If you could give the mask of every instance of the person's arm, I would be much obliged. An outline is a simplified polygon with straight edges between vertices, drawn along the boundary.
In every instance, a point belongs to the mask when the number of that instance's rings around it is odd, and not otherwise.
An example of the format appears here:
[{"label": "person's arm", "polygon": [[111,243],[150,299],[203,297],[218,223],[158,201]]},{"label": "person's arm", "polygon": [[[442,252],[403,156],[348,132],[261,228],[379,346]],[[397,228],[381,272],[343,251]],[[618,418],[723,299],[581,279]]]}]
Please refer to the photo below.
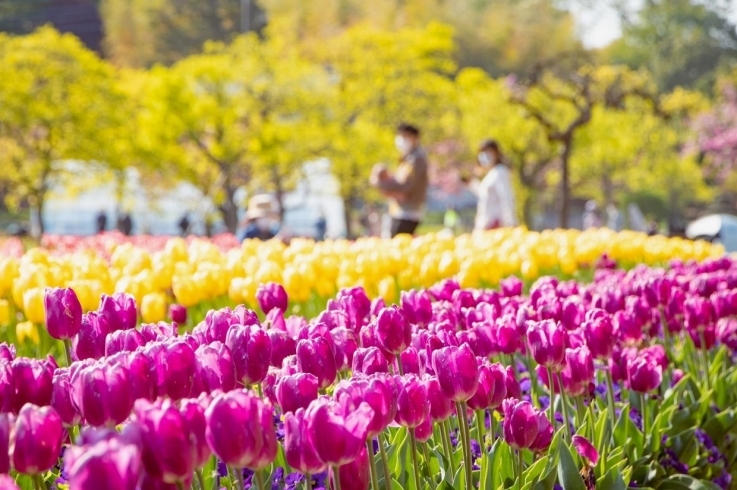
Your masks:
[{"label": "person's arm", "polygon": [[487,229],[490,217],[488,212],[489,204],[489,195],[490,189],[483,181],[478,185],[477,190],[478,202],[474,228],[478,231],[483,231]]},{"label": "person's arm", "polygon": [[422,183],[419,177],[427,172],[427,163],[424,156],[413,157],[412,164],[408,172],[400,179],[393,177],[377,182],[377,186],[381,191],[394,194],[405,194],[409,193]]}]

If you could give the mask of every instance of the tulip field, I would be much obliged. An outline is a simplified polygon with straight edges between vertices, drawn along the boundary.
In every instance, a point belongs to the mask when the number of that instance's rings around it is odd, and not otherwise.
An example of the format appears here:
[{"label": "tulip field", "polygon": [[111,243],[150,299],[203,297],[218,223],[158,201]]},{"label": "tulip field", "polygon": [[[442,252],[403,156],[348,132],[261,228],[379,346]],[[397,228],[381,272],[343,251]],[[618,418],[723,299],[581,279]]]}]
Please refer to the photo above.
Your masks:
[{"label": "tulip field", "polygon": [[737,489],[737,262],[711,244],[607,230],[532,232],[519,229],[448,238],[437,235],[349,241],[237,242],[227,234],[210,240],[140,237],[131,242],[111,233],[89,238],[47,237],[37,249],[11,240],[0,245],[0,489],[117,490],[317,490],[572,490],[644,488],[671,490]]}]

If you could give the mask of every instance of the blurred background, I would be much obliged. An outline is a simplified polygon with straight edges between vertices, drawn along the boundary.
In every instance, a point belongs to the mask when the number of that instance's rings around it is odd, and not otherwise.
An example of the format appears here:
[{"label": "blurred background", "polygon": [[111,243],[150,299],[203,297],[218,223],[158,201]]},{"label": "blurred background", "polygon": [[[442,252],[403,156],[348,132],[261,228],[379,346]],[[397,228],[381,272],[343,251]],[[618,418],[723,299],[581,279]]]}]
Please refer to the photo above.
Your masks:
[{"label": "blurred background", "polygon": [[687,224],[704,215],[718,216],[695,233],[716,235],[737,209],[737,1],[705,0],[251,0],[1,0],[0,9],[0,227],[8,234],[93,234],[101,228],[136,234],[212,234],[237,231],[252,196],[273,197],[281,226],[292,236],[352,237],[380,233],[385,200],[367,184],[373,165],[398,161],[393,144],[395,124],[404,120],[420,126],[431,165],[431,189],[421,233],[446,227],[449,208],[459,215],[450,230],[457,233],[471,229],[477,201],[467,184],[478,172],[475,153],[481,139],[496,138],[512,169],[520,219],[531,229],[583,226],[588,202],[605,226],[684,236]]}]

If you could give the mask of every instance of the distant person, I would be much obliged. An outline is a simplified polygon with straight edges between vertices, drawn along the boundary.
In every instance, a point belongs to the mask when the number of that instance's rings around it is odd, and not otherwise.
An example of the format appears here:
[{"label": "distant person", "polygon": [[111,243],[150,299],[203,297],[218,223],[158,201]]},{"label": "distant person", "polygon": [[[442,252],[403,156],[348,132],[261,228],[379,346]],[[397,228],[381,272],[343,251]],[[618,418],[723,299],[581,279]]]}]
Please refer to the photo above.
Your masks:
[{"label": "distant person", "polygon": [[107,228],[107,216],[104,210],[101,210],[96,217],[96,233],[99,234],[105,232]]},{"label": "distant person", "polygon": [[326,236],[327,230],[327,223],[325,215],[321,212],[315,224],[316,238],[317,241],[324,241]]},{"label": "distant person", "polygon": [[241,228],[237,233],[237,237],[240,242],[246,239],[258,239],[264,241],[276,238],[280,230],[279,215],[272,197],[267,195],[256,195],[249,202],[244,222]]},{"label": "distant person", "polygon": [[601,227],[601,219],[599,216],[597,203],[593,200],[588,200],[585,205],[585,210],[583,216],[583,228],[586,229],[597,228]]},{"label": "distant person", "polygon": [[189,233],[189,229],[191,224],[190,222],[188,213],[185,213],[178,223],[178,226],[180,230],[180,235],[184,237],[185,236]]},{"label": "distant person", "polygon": [[621,229],[620,216],[620,212],[615,203],[611,203],[606,206],[607,222],[607,227],[614,231],[618,231]]},{"label": "distant person", "polygon": [[403,123],[398,126],[395,138],[395,145],[400,154],[399,166],[393,176],[382,164],[375,165],[370,182],[389,198],[390,233],[391,237],[401,234],[414,234],[422,218],[424,210],[429,184],[427,158],[425,152],[420,145],[420,130],[412,125]]},{"label": "distant person", "polygon": [[453,205],[449,205],[444,215],[444,229],[455,235],[457,228],[459,216],[458,213]]},{"label": "distant person", "polygon": [[128,212],[124,212],[118,215],[117,228],[123,235],[127,236],[131,236],[133,227],[132,218]]},{"label": "distant person", "polygon": [[648,225],[647,234],[649,236],[654,236],[659,234],[659,230],[658,223],[654,221],[653,221]]},{"label": "distant person", "polygon": [[478,162],[486,174],[476,187],[478,202],[474,230],[479,231],[488,230],[503,227],[513,227],[517,225],[515,198],[510,169],[505,162],[499,146],[495,140],[490,139],[485,141],[480,145],[477,157]]}]

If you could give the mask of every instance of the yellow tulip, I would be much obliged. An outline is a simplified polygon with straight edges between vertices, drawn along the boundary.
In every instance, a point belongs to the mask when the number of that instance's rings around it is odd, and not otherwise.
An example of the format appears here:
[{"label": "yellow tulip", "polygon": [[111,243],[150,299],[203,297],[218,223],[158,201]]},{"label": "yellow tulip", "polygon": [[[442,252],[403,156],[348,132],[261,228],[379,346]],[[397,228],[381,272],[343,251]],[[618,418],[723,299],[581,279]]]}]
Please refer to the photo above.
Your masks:
[{"label": "yellow tulip", "polygon": [[8,326],[10,322],[10,309],[8,300],[0,299],[0,326]]},{"label": "yellow tulip", "polygon": [[23,294],[23,310],[27,320],[34,323],[41,324],[45,323],[44,296],[44,288],[32,288],[27,290]]},{"label": "yellow tulip", "polygon": [[166,319],[166,299],[163,293],[151,293],[144,296],[141,302],[141,316],[144,323],[155,323]]},{"label": "yellow tulip", "polygon": [[38,328],[33,322],[29,321],[19,322],[16,326],[16,336],[19,342],[21,343],[25,342],[26,339],[30,340],[33,344],[37,345],[40,343],[40,339],[39,335]]},{"label": "yellow tulip", "polygon": [[397,293],[396,282],[393,277],[387,277],[382,279],[378,285],[378,293],[380,297],[382,297],[387,304],[392,303],[397,301]]}]

